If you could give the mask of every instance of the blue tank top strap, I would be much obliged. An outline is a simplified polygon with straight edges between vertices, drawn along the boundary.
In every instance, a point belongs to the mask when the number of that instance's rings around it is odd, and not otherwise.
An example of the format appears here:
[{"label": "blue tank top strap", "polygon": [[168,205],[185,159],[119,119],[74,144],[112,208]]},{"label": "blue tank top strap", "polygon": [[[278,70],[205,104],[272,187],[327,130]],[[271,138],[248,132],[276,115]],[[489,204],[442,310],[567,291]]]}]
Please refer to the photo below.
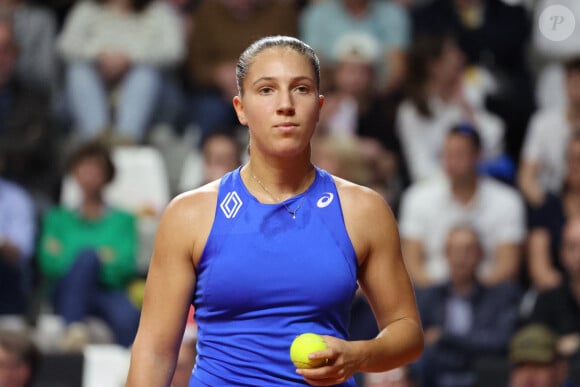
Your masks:
[{"label": "blue tank top strap", "polygon": [[[311,206],[320,209],[321,219],[329,230],[335,241],[343,253],[343,257],[356,257],[356,253],[346,229],[343,214],[342,207],[334,179],[331,174],[321,168],[315,167],[317,175],[316,182],[312,188],[312,194],[307,196]],[[354,275],[356,276],[357,266],[357,261],[347,262]]]}]

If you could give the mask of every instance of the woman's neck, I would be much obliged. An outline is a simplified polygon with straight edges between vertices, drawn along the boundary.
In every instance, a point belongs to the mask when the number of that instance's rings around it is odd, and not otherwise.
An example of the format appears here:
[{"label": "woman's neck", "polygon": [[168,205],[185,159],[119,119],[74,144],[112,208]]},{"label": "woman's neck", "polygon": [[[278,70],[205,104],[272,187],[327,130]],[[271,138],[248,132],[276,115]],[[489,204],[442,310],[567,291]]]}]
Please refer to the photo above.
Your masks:
[{"label": "woman's neck", "polygon": [[305,160],[269,160],[261,158],[257,156],[251,156],[249,162],[242,169],[242,176],[246,183],[269,196],[277,201],[282,201],[294,196],[305,191],[312,184],[315,175],[313,166],[309,159]]}]

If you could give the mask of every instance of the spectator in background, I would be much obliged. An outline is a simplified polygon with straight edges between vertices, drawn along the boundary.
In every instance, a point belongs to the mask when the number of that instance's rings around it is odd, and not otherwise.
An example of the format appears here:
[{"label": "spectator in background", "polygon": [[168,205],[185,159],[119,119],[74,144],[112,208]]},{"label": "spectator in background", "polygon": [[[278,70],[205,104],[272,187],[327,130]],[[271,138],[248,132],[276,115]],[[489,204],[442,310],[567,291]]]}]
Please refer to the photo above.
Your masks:
[{"label": "spectator in background", "polygon": [[5,387],[32,387],[38,370],[40,359],[40,353],[38,349],[31,339],[26,334],[9,331],[0,331],[0,386]]},{"label": "spectator in background", "polygon": [[559,336],[559,348],[561,353],[570,356],[574,355],[580,357],[580,214],[568,220],[563,230],[563,235],[560,258],[565,271],[564,279],[560,285],[554,289],[541,292],[537,299],[533,312],[530,318],[532,322],[544,324],[556,332]]},{"label": "spectator in background", "polygon": [[336,61],[332,68],[332,78],[330,89],[325,93],[325,104],[322,110],[317,134],[324,134],[334,137],[357,137],[358,146],[363,148],[362,155],[374,175],[369,183],[380,192],[384,193],[390,204],[396,206],[401,187],[406,181],[406,171],[401,159],[399,142],[394,130],[394,115],[395,107],[398,102],[398,95],[394,93],[388,96],[379,94],[375,87],[377,81],[375,65],[379,59],[381,49],[373,38],[364,33],[355,35],[346,35],[337,42],[335,57]]},{"label": "spectator in background", "polygon": [[21,81],[17,74],[16,65],[19,60],[20,51],[17,45],[12,24],[9,19],[0,17],[0,150],[5,158],[3,175],[21,184],[40,202],[50,202],[52,191],[57,179],[60,168],[58,155],[54,152],[60,140],[60,133],[54,128],[53,117],[50,110],[50,97],[48,93]]},{"label": "spectator in background", "polygon": [[488,109],[502,118],[508,130],[506,134],[506,150],[513,160],[517,160],[522,139],[525,133],[529,117],[534,108],[533,88],[529,70],[526,52],[530,35],[531,25],[526,9],[521,5],[509,5],[505,0],[433,0],[427,5],[417,8],[413,13],[414,35],[425,34],[450,33],[456,40],[461,50],[465,54],[467,64],[474,67],[474,77],[491,78],[497,87],[487,90],[484,94],[484,100]]},{"label": "spectator in background", "polygon": [[101,317],[112,330],[117,343],[128,347],[133,341],[141,312],[129,301],[126,287],[136,274],[137,233],[136,220],[133,215],[110,206],[103,199],[103,190],[114,178],[115,170],[108,149],[99,143],[93,142],[79,147],[71,156],[68,168],[81,190],[82,198],[79,208],[56,207],[44,215],[39,250],[39,268],[53,295],[54,311],[63,317],[68,327],[62,346],[68,350],[77,350],[82,348],[89,338],[84,319],[89,316]]},{"label": "spectator in background", "polygon": [[180,178],[179,189],[181,192],[195,188],[217,179],[227,172],[234,170],[242,164],[242,145],[236,136],[229,131],[215,131],[203,139],[201,147],[201,156],[197,154],[197,149],[193,150],[188,159],[185,160]]},{"label": "spectator in background", "polygon": [[537,111],[531,120],[522,150],[522,155],[518,175],[518,185],[529,205],[535,207],[542,203],[547,193],[552,192],[557,194],[561,191],[565,169],[565,161],[564,157],[566,146],[573,132],[580,129],[580,55],[565,62],[565,87],[567,98],[567,103],[565,107],[548,108]]},{"label": "spectator in background", "polygon": [[242,158],[241,145],[234,135],[222,132],[215,132],[205,138],[202,146],[203,162],[203,180],[201,184],[206,184],[217,179],[221,178],[224,174],[233,170],[242,164]]},{"label": "spectator in background", "polygon": [[481,141],[478,133],[470,127],[459,126],[450,130],[445,140],[443,148],[443,165],[445,176],[415,183],[403,193],[400,216],[402,243],[408,268],[415,285],[422,287],[446,281],[449,277],[448,266],[445,260],[445,243],[448,232],[459,224],[467,223],[473,225],[481,239],[484,257],[478,269],[479,279],[483,284],[492,285],[511,280],[517,280],[520,264],[521,245],[525,236],[525,218],[523,202],[516,190],[491,178],[478,175],[477,166],[481,150]]},{"label": "spectator in background", "polygon": [[[159,101],[165,71],[178,64],[184,53],[184,40],[179,17],[173,7],[162,0],[85,0],[77,2],[68,16],[58,40],[58,47],[65,64],[65,91],[74,126],[85,140],[95,138],[111,127],[115,136],[124,141],[137,142],[144,141],[153,119],[152,115]],[[112,104],[114,114],[109,110]]]},{"label": "spectator in background", "polygon": [[[398,108],[396,127],[402,146],[402,150],[413,182],[430,177],[441,172],[439,158],[446,135],[451,127],[465,123],[475,126],[482,138],[482,166],[489,168],[502,162],[503,153],[504,125],[500,118],[488,112],[482,107],[477,105],[466,96],[466,72],[463,54],[454,39],[448,35],[424,35],[416,37],[409,52],[409,66],[406,98]],[[513,169],[506,174],[513,174]]]},{"label": "spectator in background", "polygon": [[333,66],[337,60],[337,48],[341,39],[349,35],[366,35],[373,39],[374,43],[379,49],[379,59],[376,64],[377,81],[375,85],[375,91],[382,93],[392,92],[400,87],[405,77],[405,53],[410,40],[410,23],[406,10],[393,2],[370,0],[331,0],[320,2],[313,2],[303,9],[300,19],[300,37],[314,49],[320,57],[321,63],[323,67]]},{"label": "spectator in background", "polygon": [[34,204],[29,194],[22,188],[16,184],[0,178],[0,315],[7,314],[24,315],[27,311],[27,307],[31,266],[30,260],[34,252],[36,232],[36,221]]},{"label": "spectator in background", "polygon": [[375,63],[379,58],[380,48],[374,38],[367,34],[345,36],[337,42],[335,55],[336,60],[332,68],[332,81],[329,90],[325,92],[325,108],[322,110],[319,125],[320,132],[342,137],[353,136],[359,133],[359,118],[374,106],[374,102],[377,97],[377,92],[374,88],[376,84]]},{"label": "spectator in background", "polygon": [[317,165],[333,174],[357,183],[371,187],[381,194],[390,205],[396,208],[399,194],[399,184],[396,168],[396,160],[393,159],[393,155],[384,149],[379,142],[374,139],[357,137],[359,136],[344,137],[321,134],[314,138],[312,153],[313,159]]},{"label": "spectator in background", "polygon": [[26,0],[0,0],[0,14],[12,20],[15,39],[18,47],[18,58],[16,66],[16,72],[18,79],[29,87],[38,88],[54,93],[58,85],[58,72],[55,51],[55,41],[57,32],[56,17],[45,7],[31,4]]},{"label": "spectator in background", "polygon": [[529,232],[527,248],[528,271],[534,290],[547,290],[562,284],[564,272],[560,258],[561,250],[562,231],[567,220],[575,217],[580,216],[580,132],[575,132],[568,143],[565,153],[566,165],[562,191],[558,194],[548,192],[544,195],[544,199],[540,206],[529,208]]},{"label": "spectator in background", "polygon": [[510,340],[509,349],[509,360],[511,365],[510,378],[510,387],[574,387],[575,385],[569,379],[569,370],[567,360],[561,357],[557,348],[557,334],[545,326],[540,324],[530,324],[520,328]]},{"label": "spectator in background", "polygon": [[186,70],[192,95],[189,108],[191,112],[190,120],[201,129],[201,141],[212,132],[224,128],[235,128],[239,125],[231,102],[233,97],[238,94],[235,71],[237,60],[241,52],[254,40],[269,35],[278,35],[297,36],[297,10],[294,2],[283,0],[264,1],[260,0],[216,0],[202,2],[193,14],[193,29],[189,39],[188,61]]},{"label": "spectator in background", "polygon": [[449,269],[449,280],[444,284],[418,290],[417,299],[426,339],[426,349],[422,357],[416,364],[417,373],[421,386],[454,387],[466,387],[473,386],[475,381],[475,364],[479,358],[491,355],[502,355],[516,326],[520,293],[514,283],[505,283],[487,287],[479,282],[477,271],[483,257],[481,241],[476,231],[469,226],[463,225],[450,230],[446,239],[445,252]]}]

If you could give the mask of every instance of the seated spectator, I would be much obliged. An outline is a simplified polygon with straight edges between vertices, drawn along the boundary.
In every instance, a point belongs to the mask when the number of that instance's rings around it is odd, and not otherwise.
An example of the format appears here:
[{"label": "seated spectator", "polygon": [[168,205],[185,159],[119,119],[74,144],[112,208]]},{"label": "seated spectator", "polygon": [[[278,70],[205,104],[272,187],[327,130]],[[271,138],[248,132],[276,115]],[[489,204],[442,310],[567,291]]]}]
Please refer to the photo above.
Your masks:
[{"label": "seated spectator", "polygon": [[293,1],[279,0],[266,1],[256,0],[239,1],[231,0],[202,1],[192,15],[194,28],[189,38],[188,60],[186,74],[190,87],[191,97],[189,109],[191,113],[190,121],[201,129],[201,140],[211,132],[225,128],[237,128],[239,124],[232,105],[232,99],[238,92],[235,72],[237,60],[241,52],[258,37],[269,35],[297,36],[297,13],[296,6]]},{"label": "seated spectator", "polygon": [[540,324],[530,324],[520,328],[510,340],[509,349],[509,359],[511,367],[510,376],[510,387],[573,387],[576,385],[569,380],[569,370],[567,360],[558,353],[556,333],[545,326]]},{"label": "seated spectator", "polygon": [[[84,0],[76,3],[68,16],[58,40],[58,47],[65,64],[65,88],[74,128],[79,130],[82,138],[92,140],[111,128],[115,137],[120,137],[123,141],[136,142],[144,141],[152,121],[152,116],[160,97],[165,72],[181,60],[184,52],[184,41],[179,17],[172,6],[161,0],[132,1],[118,0]],[[112,104],[114,114],[109,110]]]},{"label": "seated spectator", "polygon": [[446,175],[413,184],[403,193],[400,216],[400,222],[403,250],[411,277],[416,286],[427,286],[448,280],[448,266],[444,257],[446,236],[451,229],[459,224],[471,223],[481,238],[484,258],[478,269],[479,278],[482,283],[490,285],[510,280],[517,280],[520,266],[520,248],[525,236],[524,205],[516,190],[491,178],[478,175],[477,166],[481,149],[481,142],[478,132],[468,127],[455,127],[447,134],[443,147],[443,168]]},{"label": "seated spectator", "polygon": [[532,118],[528,129],[523,147],[520,165],[518,173],[518,185],[528,203],[532,206],[537,206],[543,201],[546,194],[550,192],[557,193],[561,192],[565,168],[565,160],[562,156],[565,152],[567,144],[574,131],[580,129],[580,55],[565,62],[565,86],[567,98],[567,105],[563,108],[548,108],[537,111]]},{"label": "seated spectator", "polygon": [[380,49],[375,40],[367,34],[347,36],[337,42],[334,66],[332,68],[332,79],[330,88],[325,94],[325,104],[320,116],[319,130],[330,135],[343,137],[356,135],[359,131],[359,117],[372,107],[377,96],[377,92],[374,88],[376,81],[374,65],[379,58]]},{"label": "seated spectator", "polygon": [[[506,162],[503,146],[505,127],[501,119],[467,97],[466,77],[468,73],[464,63],[464,56],[454,39],[450,36],[441,35],[417,36],[409,52],[409,67],[406,97],[398,108],[396,122],[396,129],[401,142],[403,152],[413,183],[441,172],[438,161],[446,135],[450,128],[457,125],[466,124],[474,126],[482,137],[482,151],[481,168],[492,171]],[[500,174],[506,179],[512,179],[514,171],[513,167]]]},{"label": "seated spectator", "polygon": [[541,292],[538,297],[530,319],[533,322],[544,324],[553,330],[560,336],[559,343],[559,348],[563,354],[574,356],[580,356],[580,214],[568,220],[565,225],[563,231],[560,259],[565,271],[564,279],[560,285],[554,289]]},{"label": "seated spectator", "polygon": [[522,5],[514,1],[494,0],[433,0],[413,11],[413,26],[415,35],[449,33],[455,38],[461,50],[465,55],[467,65],[479,68],[478,75],[488,74],[497,88],[489,90],[484,97],[485,104],[490,111],[502,118],[506,127],[506,151],[513,160],[517,160],[523,137],[526,131],[527,123],[534,108],[533,86],[526,52],[530,37],[531,25],[527,11]]},{"label": "seated spectator", "polygon": [[38,88],[30,83],[23,83],[17,74],[17,64],[21,54],[14,33],[14,26],[9,19],[0,17],[0,150],[5,158],[4,175],[24,186],[32,195],[40,201],[49,202],[60,168],[58,155],[55,151],[60,140],[60,133],[54,128],[50,105],[50,96],[46,91]]},{"label": "seated spectator", "polygon": [[22,315],[27,312],[29,291],[30,291],[30,260],[34,252],[36,232],[36,219],[34,205],[30,196],[25,190],[15,183],[0,178],[0,315],[7,314]]},{"label": "seated spectator", "polygon": [[302,12],[300,18],[300,38],[313,47],[320,57],[323,67],[332,66],[336,63],[340,41],[348,36],[364,34],[370,37],[379,50],[379,59],[376,64],[377,81],[374,86],[374,90],[382,94],[392,92],[400,87],[404,79],[406,69],[405,64],[406,51],[410,38],[410,23],[408,15],[405,9],[394,2],[371,0],[333,0],[310,3]]},{"label": "seated spectator", "polygon": [[7,331],[0,331],[0,386],[5,387],[33,387],[40,360],[40,352],[29,336],[23,333]]},{"label": "seated spectator", "polygon": [[397,207],[401,189],[397,168],[397,161],[393,154],[385,149],[379,142],[371,138],[362,138],[357,136],[349,137],[334,136],[326,134],[321,134],[316,136],[313,143],[312,154],[314,163],[332,174],[363,185],[369,186],[381,193],[393,208]]},{"label": "seated spectator", "polygon": [[[398,93],[387,95],[380,95],[375,87],[377,81],[375,64],[379,59],[380,49],[374,40],[364,33],[354,35],[347,35],[337,42],[336,62],[332,68],[332,79],[330,88],[325,94],[325,103],[321,113],[317,134],[337,138],[329,142],[340,142],[339,137],[359,137],[352,142],[358,141],[363,148],[362,153],[369,165],[377,167],[376,182],[370,182],[373,187],[385,192],[392,206],[398,199],[400,187],[406,183],[406,172],[400,152],[400,144],[394,129],[395,110],[400,97]],[[350,139],[346,139],[342,144],[347,144]]]},{"label": "seated spectator", "polygon": [[208,183],[214,180],[221,178],[225,173],[233,170],[242,164],[242,147],[236,136],[228,131],[215,131],[207,136],[202,142],[201,156],[197,149],[193,150],[183,164],[179,185],[179,191],[183,192]]},{"label": "seated spectator", "polygon": [[559,258],[561,249],[562,231],[566,220],[580,215],[580,132],[576,132],[571,138],[567,145],[565,156],[566,161],[563,188],[560,194],[546,192],[543,202],[537,207],[529,208],[529,234],[527,244],[527,261],[528,271],[534,290],[545,290],[556,287],[562,283],[564,271]]},{"label": "seated spectator", "polygon": [[203,178],[202,185],[220,178],[226,173],[231,171],[238,167],[242,164],[242,158],[241,145],[235,136],[221,132],[216,132],[206,137],[202,145],[203,165]]},{"label": "seated spectator", "polygon": [[44,215],[39,250],[39,268],[52,293],[53,307],[56,313],[63,317],[68,329],[63,345],[65,349],[80,350],[88,339],[85,317],[98,316],[108,324],[119,344],[129,346],[134,339],[140,314],[139,310],[130,302],[126,289],[129,283],[136,275],[137,233],[135,216],[110,206],[103,201],[103,192],[106,186],[114,178],[115,170],[108,149],[99,143],[93,142],[81,146],[71,156],[68,168],[81,190],[82,197],[78,208],[56,207]]},{"label": "seated spectator", "polygon": [[479,357],[502,354],[516,326],[520,291],[514,283],[507,283],[491,286],[482,285],[478,279],[477,270],[484,256],[480,239],[476,231],[469,226],[458,226],[450,231],[447,237],[445,249],[450,276],[446,283],[419,290],[417,294],[418,305],[425,334],[426,349],[420,360],[415,364],[420,386],[457,387],[473,386],[475,381],[475,364]]},{"label": "seated spectator", "polygon": [[43,6],[35,5],[26,0],[0,0],[0,13],[12,20],[15,38],[18,49],[18,60],[16,66],[16,72],[20,81],[30,87],[41,88],[49,92],[56,91],[58,79],[57,74],[57,65],[55,51],[55,42],[57,31],[57,21],[53,13]]}]

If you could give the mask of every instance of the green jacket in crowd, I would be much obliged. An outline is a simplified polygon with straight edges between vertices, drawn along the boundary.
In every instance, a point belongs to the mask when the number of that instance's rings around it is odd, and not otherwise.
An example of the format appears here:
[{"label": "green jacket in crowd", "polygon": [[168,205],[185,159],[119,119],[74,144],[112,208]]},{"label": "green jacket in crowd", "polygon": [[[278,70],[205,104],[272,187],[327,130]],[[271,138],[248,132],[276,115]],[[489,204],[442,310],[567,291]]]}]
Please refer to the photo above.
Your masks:
[{"label": "green jacket in crowd", "polygon": [[95,249],[101,261],[101,271],[99,277],[100,283],[107,289],[117,289],[124,288],[134,277],[136,272],[137,236],[136,218],[133,214],[109,207],[100,219],[85,219],[81,217],[78,211],[62,207],[58,207],[49,211],[43,218],[42,231],[38,256],[40,270],[44,277],[51,281],[55,281],[63,277],[70,269],[75,259],[81,251],[88,249]]}]

